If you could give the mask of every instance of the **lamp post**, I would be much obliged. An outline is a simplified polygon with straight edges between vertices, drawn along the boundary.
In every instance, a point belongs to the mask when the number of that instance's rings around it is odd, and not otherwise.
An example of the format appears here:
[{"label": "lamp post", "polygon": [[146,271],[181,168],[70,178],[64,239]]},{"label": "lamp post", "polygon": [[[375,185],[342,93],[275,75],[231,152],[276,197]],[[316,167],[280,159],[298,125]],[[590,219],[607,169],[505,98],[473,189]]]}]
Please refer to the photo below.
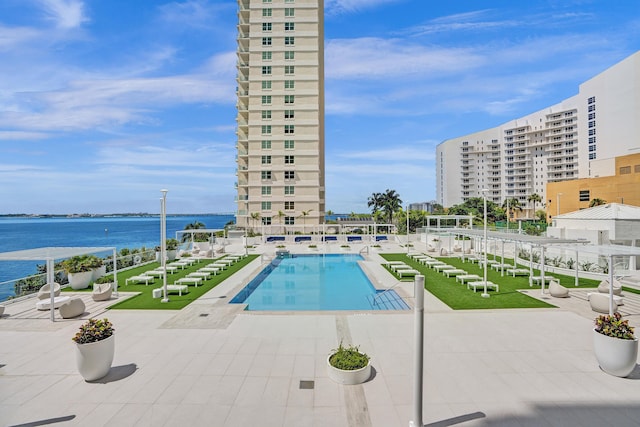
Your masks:
[{"label": "lamp post", "polygon": [[406,212],[406,216],[407,216],[406,220],[407,236],[407,254],[410,252],[409,247],[409,205],[407,205]]},{"label": "lamp post", "polygon": [[557,212],[556,216],[560,215],[560,197],[564,194],[562,193],[557,193]]},{"label": "lamp post", "polygon": [[169,301],[167,290],[167,286],[166,253],[166,195],[169,190],[163,189],[161,191],[162,195],[161,202],[161,262],[163,274],[163,298],[160,302],[164,303],[170,302]]},{"label": "lamp post", "polygon": [[482,189],[481,192],[483,196],[484,214],[483,236],[484,242],[483,278],[484,290],[482,297],[485,298],[491,297],[490,296],[487,291],[487,199],[486,194],[488,191],[488,189]]}]

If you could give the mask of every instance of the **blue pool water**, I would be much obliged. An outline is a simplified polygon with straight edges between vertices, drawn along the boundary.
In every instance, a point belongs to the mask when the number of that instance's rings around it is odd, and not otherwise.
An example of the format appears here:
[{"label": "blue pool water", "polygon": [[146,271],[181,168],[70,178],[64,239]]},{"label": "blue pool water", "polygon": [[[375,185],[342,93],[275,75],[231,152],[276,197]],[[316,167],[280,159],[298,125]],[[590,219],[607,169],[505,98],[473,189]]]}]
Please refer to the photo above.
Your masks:
[{"label": "blue pool water", "polygon": [[341,310],[404,310],[410,308],[393,290],[383,293],[376,290],[356,262],[363,259],[360,255],[327,254],[325,255],[294,255],[276,259],[262,271],[242,290],[230,302],[247,304],[247,310],[254,311],[318,311]]}]

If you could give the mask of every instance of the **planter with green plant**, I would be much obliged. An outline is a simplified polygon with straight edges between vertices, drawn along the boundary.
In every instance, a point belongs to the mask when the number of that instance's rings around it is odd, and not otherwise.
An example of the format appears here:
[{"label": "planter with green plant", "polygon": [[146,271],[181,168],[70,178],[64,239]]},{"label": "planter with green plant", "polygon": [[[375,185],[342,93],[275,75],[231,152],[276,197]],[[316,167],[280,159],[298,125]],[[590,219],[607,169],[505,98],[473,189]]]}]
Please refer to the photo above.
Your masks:
[{"label": "planter with green plant", "polygon": [[350,250],[350,246],[346,244],[344,244],[340,246],[340,249],[343,251],[348,251]]},{"label": "planter with green plant", "polygon": [[327,359],[328,375],[332,380],[340,384],[349,385],[359,384],[368,380],[371,375],[370,357],[366,354],[359,351],[359,347],[352,345],[345,348],[341,342],[338,348],[333,350]]},{"label": "planter with green plant", "polygon": [[84,289],[88,287],[92,280],[94,280],[94,269],[98,266],[102,266],[102,260],[93,255],[81,255],[70,257],[62,262],[62,266],[67,274],[70,285],[72,289]]},{"label": "planter with green plant", "polygon": [[81,328],[72,339],[76,344],[76,360],[78,371],[86,381],[94,381],[108,375],[113,360],[115,347],[115,338],[113,326],[109,320],[105,319],[90,319],[79,327]]},{"label": "planter with green plant", "polygon": [[602,315],[596,318],[593,334],[593,340],[595,356],[602,370],[609,374],[620,377],[626,377],[633,371],[636,365],[638,350],[638,338],[635,337],[633,327],[629,326],[628,320],[622,320],[621,313],[615,313],[612,315]]},{"label": "planter with green plant", "polygon": [[317,251],[318,248],[317,245],[313,244],[309,245],[308,246],[308,250],[311,251]]},{"label": "planter with green plant", "polygon": [[178,240],[174,238],[171,238],[166,240],[166,253],[167,259],[168,261],[172,261],[176,259],[178,246],[179,244]]}]

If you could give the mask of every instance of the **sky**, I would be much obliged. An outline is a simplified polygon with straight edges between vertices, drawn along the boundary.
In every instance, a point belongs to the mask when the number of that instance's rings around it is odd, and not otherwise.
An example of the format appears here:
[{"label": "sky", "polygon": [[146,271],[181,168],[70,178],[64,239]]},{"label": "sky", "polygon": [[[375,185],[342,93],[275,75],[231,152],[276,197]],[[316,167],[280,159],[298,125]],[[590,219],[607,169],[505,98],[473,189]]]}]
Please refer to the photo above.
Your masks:
[{"label": "sky", "polygon": [[[159,212],[161,189],[167,189],[167,213],[235,213],[235,100],[237,4],[235,0],[136,1],[126,0],[1,0],[0,5],[0,214]],[[395,189],[404,204],[435,199],[435,147],[444,140],[486,129],[548,107],[576,94],[579,85],[640,49],[640,3],[636,0],[470,0],[444,1],[410,0],[325,0],[326,180],[326,209],[341,213],[368,212],[367,199],[372,193]]]}]

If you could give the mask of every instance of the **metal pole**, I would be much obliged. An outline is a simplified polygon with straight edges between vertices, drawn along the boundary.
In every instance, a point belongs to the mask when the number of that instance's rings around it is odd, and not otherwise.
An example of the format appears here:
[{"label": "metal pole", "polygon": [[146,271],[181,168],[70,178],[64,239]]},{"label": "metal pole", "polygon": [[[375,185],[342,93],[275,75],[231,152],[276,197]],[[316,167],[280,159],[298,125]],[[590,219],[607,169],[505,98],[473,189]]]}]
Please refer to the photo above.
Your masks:
[{"label": "metal pole", "polygon": [[161,260],[163,275],[163,298],[160,302],[164,303],[170,302],[169,301],[167,290],[167,275],[166,262],[167,258],[166,251],[167,251],[166,246],[166,195],[169,190],[163,189],[161,191],[163,196],[161,200]]},{"label": "metal pole", "polygon": [[415,306],[414,310],[415,318],[415,343],[414,376],[414,415],[412,420],[409,425],[411,427],[423,427],[422,411],[423,397],[423,387],[424,347],[424,283],[425,277],[422,275],[416,275],[414,283]]},{"label": "metal pole", "polygon": [[610,255],[608,260],[609,266],[609,316],[613,316],[614,312],[613,289],[614,283],[613,260],[613,255]]},{"label": "metal pole", "polygon": [[407,231],[407,254],[408,254],[410,250],[409,249],[409,207],[407,204],[407,209],[406,213],[407,217],[406,221]]},{"label": "metal pole", "polygon": [[113,265],[114,285],[114,291],[116,299],[119,295],[118,294],[118,289],[117,268],[117,260],[116,258],[117,252],[115,247],[113,250]]},{"label": "metal pole", "polygon": [[50,320],[55,323],[55,295],[54,282],[55,264],[53,258],[47,258],[46,260],[47,278],[47,282],[50,287]]},{"label": "metal pole", "polygon": [[488,243],[487,238],[487,205],[486,190],[482,190],[483,195],[484,209],[484,258],[483,275],[484,291],[482,295],[483,298],[487,298],[491,296],[487,292],[487,246]]}]

